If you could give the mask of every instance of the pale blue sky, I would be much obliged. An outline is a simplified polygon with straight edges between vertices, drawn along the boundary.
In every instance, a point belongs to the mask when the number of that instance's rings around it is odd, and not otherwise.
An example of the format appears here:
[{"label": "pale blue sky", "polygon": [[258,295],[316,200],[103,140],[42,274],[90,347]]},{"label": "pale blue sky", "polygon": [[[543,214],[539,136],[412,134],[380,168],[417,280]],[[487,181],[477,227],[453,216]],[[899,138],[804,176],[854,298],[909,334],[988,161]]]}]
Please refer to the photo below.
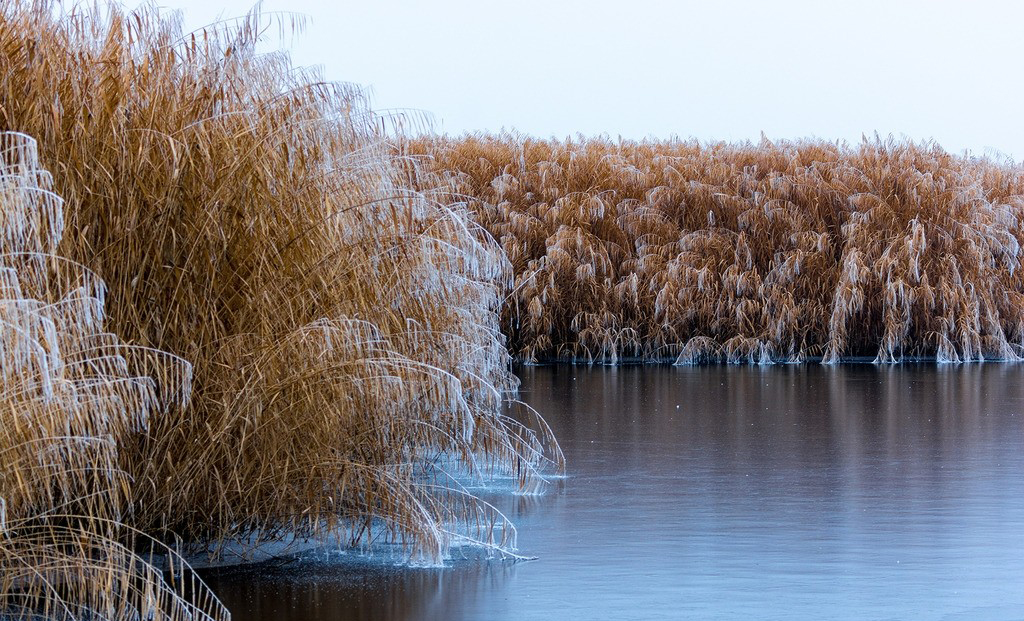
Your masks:
[{"label": "pale blue sky", "polygon": [[[486,2],[482,0],[330,2],[267,0],[263,9],[302,12],[309,20],[305,33],[289,45],[297,65],[321,65],[326,78],[371,86],[377,108],[410,107],[431,112],[439,129],[451,133],[512,128],[541,137],[601,133],[632,138],[677,136],[727,140],[758,139],[762,130],[771,138],[817,137],[855,142],[872,131],[917,139],[933,138],[951,151],[994,149],[1021,161],[1024,157],[1024,1],[877,1],[839,2],[787,0],[738,2],[626,0]],[[222,16],[243,15],[253,4],[246,1],[163,0],[159,6],[183,10],[187,26],[198,27]]]}]

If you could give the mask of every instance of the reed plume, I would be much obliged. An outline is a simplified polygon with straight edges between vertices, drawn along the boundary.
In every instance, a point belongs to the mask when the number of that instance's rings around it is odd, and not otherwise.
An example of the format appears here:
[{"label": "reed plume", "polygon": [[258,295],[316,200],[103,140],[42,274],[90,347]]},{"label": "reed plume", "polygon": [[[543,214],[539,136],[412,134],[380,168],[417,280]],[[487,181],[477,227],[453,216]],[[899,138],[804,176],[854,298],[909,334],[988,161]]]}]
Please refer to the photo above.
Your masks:
[{"label": "reed plume", "polygon": [[131,344],[171,352],[194,365],[190,406],[162,413],[120,447],[118,464],[130,474],[131,524],[149,534],[207,544],[214,556],[230,541],[251,545],[299,537],[335,537],[347,542],[396,541],[434,561],[463,538],[510,551],[513,531],[502,516],[464,490],[464,477],[510,476],[528,491],[542,480],[541,469],[560,465],[561,455],[542,421],[514,416],[507,401],[516,384],[495,313],[511,273],[500,249],[462,208],[439,203],[411,186],[431,187],[429,175],[393,155],[402,139],[401,120],[375,116],[359,88],[324,82],[317,72],[293,68],[286,53],[257,54],[256,44],[270,23],[256,11],[244,18],[185,34],[178,18],[146,7],[128,15],[113,5],[61,13],[46,3],[11,2],[0,15],[0,126],[36,135],[65,201],[66,233],[58,251],[102,276],[109,290],[108,325]]},{"label": "reed plume", "polygon": [[1024,169],[1011,163],[949,154],[936,145],[873,139],[854,147],[818,141],[701,144],[695,141],[538,140],[508,134],[420,138],[409,152],[449,179],[450,195],[464,202],[501,244],[512,261],[515,283],[502,319],[513,353],[526,360],[563,359],[615,362],[625,358],[672,360],[684,364],[716,361],[762,363],[870,357],[879,363],[931,357],[944,362],[990,359],[1019,360],[1024,353],[1024,300],[1019,266],[1024,204]]}]

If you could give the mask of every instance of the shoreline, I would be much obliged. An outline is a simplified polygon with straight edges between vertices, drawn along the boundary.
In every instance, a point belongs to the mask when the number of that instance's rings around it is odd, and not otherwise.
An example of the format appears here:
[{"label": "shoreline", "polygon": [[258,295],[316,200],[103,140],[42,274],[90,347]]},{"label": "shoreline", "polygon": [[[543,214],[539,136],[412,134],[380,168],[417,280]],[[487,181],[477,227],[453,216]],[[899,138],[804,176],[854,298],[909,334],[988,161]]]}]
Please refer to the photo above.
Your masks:
[{"label": "shoreline", "polygon": [[933,364],[938,366],[992,363],[1007,364],[1022,363],[1024,359],[990,358],[955,362],[949,361],[940,361],[937,356],[906,357],[892,362],[881,362],[874,358],[867,356],[844,357],[837,362],[822,362],[824,357],[819,356],[793,361],[782,360],[766,362],[754,361],[710,361],[691,364],[676,362],[676,358],[646,358],[638,357],[620,358],[615,361],[610,361],[597,359],[589,361],[584,359],[570,358],[547,358],[532,362],[514,358],[513,363],[514,367],[541,367],[558,365],[615,367],[624,366],[642,366],[705,367],[730,366],[760,366],[765,367],[807,365],[814,364],[828,367],[842,365],[899,366],[909,364]]}]

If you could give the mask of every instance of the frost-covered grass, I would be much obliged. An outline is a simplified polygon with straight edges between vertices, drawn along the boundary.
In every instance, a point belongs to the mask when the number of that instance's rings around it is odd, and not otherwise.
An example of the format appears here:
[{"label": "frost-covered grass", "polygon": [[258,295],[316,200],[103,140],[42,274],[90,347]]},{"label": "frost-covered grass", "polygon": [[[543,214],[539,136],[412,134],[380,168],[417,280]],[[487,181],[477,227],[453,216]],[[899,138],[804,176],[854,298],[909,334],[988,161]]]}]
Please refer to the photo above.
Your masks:
[{"label": "frost-covered grass", "polygon": [[[0,8],[0,128],[34,135],[63,203],[63,218],[48,216],[49,228],[65,224],[60,244],[50,250],[97,274],[82,295],[80,316],[53,306],[53,329],[78,331],[87,312],[95,312],[105,282],[106,320],[97,348],[127,342],[148,361],[160,350],[192,364],[191,401],[143,416],[131,401],[82,425],[119,424],[98,475],[123,471],[121,517],[132,527],[169,542],[177,536],[213,551],[221,544],[318,536],[358,542],[372,524],[379,536],[423,558],[442,558],[453,541],[450,524],[470,524],[473,539],[510,550],[512,529],[499,514],[454,483],[467,474],[511,476],[530,490],[542,469],[561,467],[561,455],[543,422],[526,426],[504,408],[516,385],[496,313],[511,273],[500,249],[461,209],[431,200],[411,186],[431,187],[430,178],[393,155],[402,136],[372,111],[359,88],[323,82],[315,72],[293,68],[286,53],[256,54],[255,44],[272,23],[257,13],[192,34],[184,33],[177,18],[147,7],[132,15],[107,5],[61,13],[45,3],[11,2]],[[158,375],[138,385],[173,400],[182,384]],[[23,217],[4,203],[0,224]],[[11,516],[15,501],[0,488]],[[34,224],[24,235],[50,234]],[[87,367],[115,364],[107,355]],[[52,509],[40,501],[28,513]]]},{"label": "frost-covered grass", "polygon": [[188,405],[191,367],[186,361],[159,350],[127,345],[104,329],[105,291],[103,282],[85,267],[55,254],[63,232],[63,209],[49,173],[39,167],[35,141],[23,134],[0,132],[0,619],[226,619],[229,615],[206,588],[174,554],[164,551],[174,571],[166,576],[135,551],[144,543],[153,543],[125,523],[131,481],[119,465],[122,447],[161,415],[173,415]]},{"label": "frost-covered grass", "polygon": [[673,360],[683,364],[720,361],[760,363],[863,357],[885,363],[921,357],[950,362],[990,359],[1019,360],[1024,353],[1024,275],[1020,270],[1024,189],[1024,167],[988,159],[951,155],[936,145],[871,139],[853,148],[819,141],[740,144],[681,142],[615,142],[605,139],[545,141],[514,135],[475,135],[458,138],[424,138],[411,151],[439,173],[448,171],[456,197],[466,202],[484,227],[501,243],[513,264],[514,291],[505,304],[502,323],[513,353],[528,361],[558,358],[609,361],[628,359]]}]

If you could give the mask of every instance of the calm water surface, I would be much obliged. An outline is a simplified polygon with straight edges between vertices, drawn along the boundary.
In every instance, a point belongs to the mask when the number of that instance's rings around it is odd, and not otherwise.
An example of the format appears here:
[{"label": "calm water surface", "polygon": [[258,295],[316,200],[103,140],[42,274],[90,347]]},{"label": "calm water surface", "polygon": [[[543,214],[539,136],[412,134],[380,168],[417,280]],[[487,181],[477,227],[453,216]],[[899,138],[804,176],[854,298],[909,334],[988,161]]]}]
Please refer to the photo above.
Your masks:
[{"label": "calm water surface", "polygon": [[619,368],[541,367],[521,369],[523,398],[544,413],[561,441],[569,463],[569,477],[544,497],[499,497],[497,502],[520,526],[520,552],[541,558],[534,562],[458,561],[443,569],[398,568],[343,555],[338,562],[307,561],[212,577],[210,582],[239,621],[288,620],[750,619],[1024,619],[1024,365],[989,364],[966,366],[823,366],[669,368],[652,366]]}]

